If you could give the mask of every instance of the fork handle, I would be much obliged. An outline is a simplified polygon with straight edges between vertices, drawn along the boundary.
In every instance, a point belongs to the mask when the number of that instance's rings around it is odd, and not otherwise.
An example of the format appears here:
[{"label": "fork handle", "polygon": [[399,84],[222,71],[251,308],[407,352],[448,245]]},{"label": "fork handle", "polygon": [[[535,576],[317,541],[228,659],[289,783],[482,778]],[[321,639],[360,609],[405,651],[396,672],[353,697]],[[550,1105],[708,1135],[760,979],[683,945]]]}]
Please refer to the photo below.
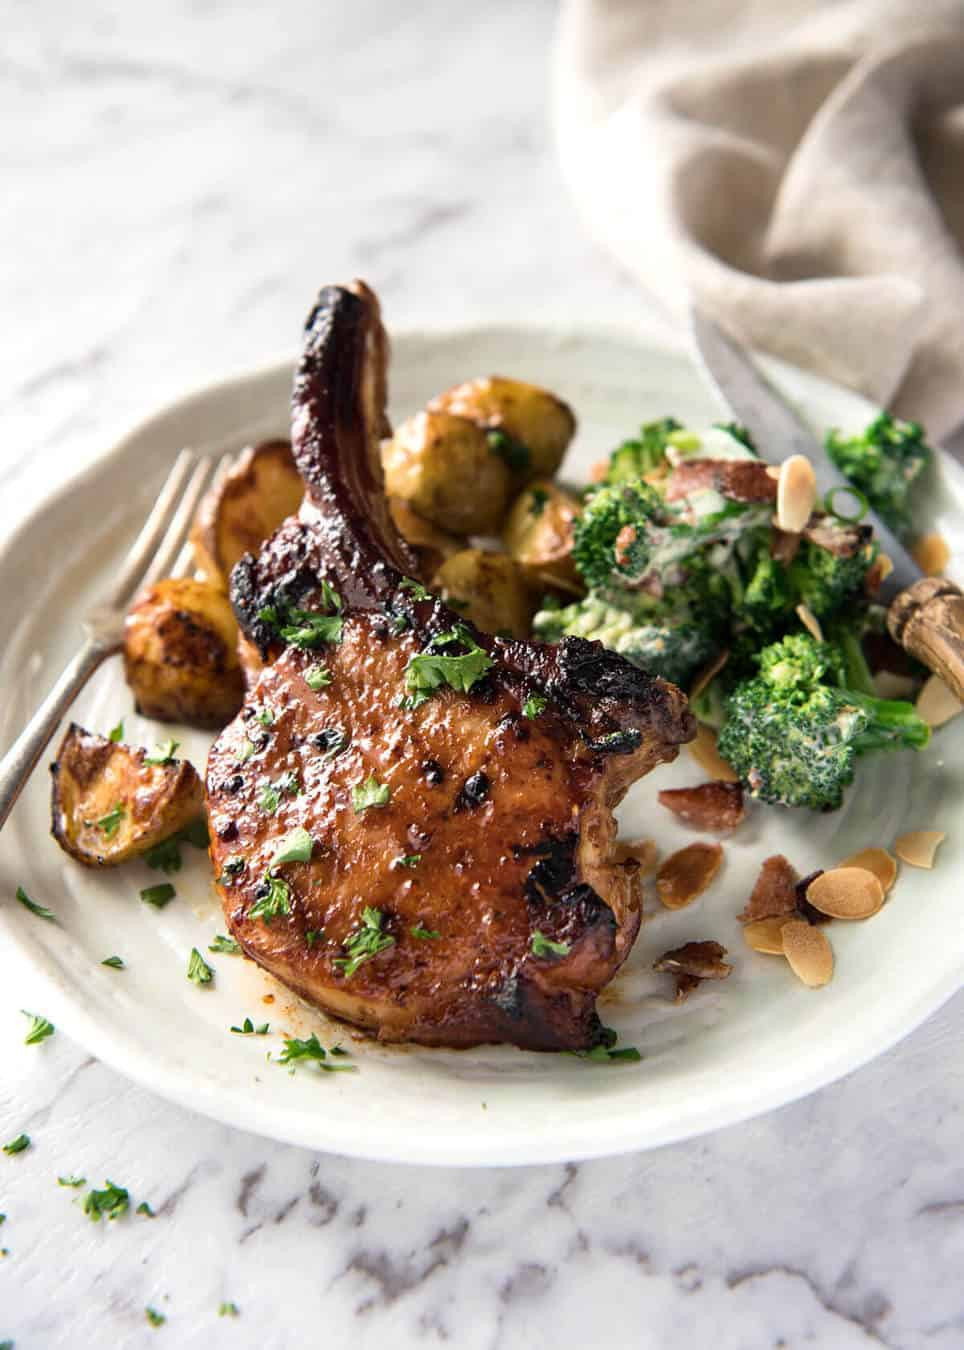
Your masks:
[{"label": "fork handle", "polygon": [[27,781],[77,695],[106,657],[116,650],[88,638],[81,649],[68,664],[55,684],[17,739],[0,761],[0,828],[1,830]]}]

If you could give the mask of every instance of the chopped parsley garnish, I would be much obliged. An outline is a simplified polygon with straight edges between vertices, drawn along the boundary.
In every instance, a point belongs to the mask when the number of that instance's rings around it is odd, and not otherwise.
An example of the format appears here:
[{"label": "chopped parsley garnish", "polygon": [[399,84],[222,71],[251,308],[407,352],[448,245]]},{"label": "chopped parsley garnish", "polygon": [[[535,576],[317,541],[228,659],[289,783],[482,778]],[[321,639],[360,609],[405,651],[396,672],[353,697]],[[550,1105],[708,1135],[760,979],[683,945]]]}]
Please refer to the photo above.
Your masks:
[{"label": "chopped parsley garnish", "polygon": [[544,488],[538,487],[532,487],[529,491],[530,502],[528,508],[528,514],[537,518],[541,516],[549,499],[549,494]]},{"label": "chopped parsley garnish", "polygon": [[531,935],[530,944],[533,954],[538,957],[545,957],[552,956],[563,957],[570,953],[571,947],[569,943],[554,941],[545,937],[541,931],[535,930]]},{"label": "chopped parsley garnish", "polygon": [[414,600],[419,601],[431,600],[433,598],[431,593],[422,583],[415,579],[405,576],[399,584],[399,588],[409,592]]},{"label": "chopped parsley garnish", "polygon": [[105,1216],[110,1221],[116,1220],[129,1210],[129,1193],[127,1189],[119,1186],[107,1179],[103,1190],[91,1189],[84,1200],[84,1212],[93,1222],[99,1222]]},{"label": "chopped parsley garnish", "polygon": [[312,743],[324,752],[323,758],[332,758],[345,749],[351,741],[348,734],[342,727],[330,727],[323,730],[312,737]]},{"label": "chopped parsley garnish", "polygon": [[200,986],[206,985],[212,982],[214,978],[214,973],[211,967],[207,965],[197,947],[191,949],[187,971],[187,978]]},{"label": "chopped parsley garnish", "polygon": [[113,743],[119,743],[123,741],[124,733],[124,720],[122,717],[117,724],[109,731],[108,736],[109,741]]},{"label": "chopped parsley garnish", "polygon": [[252,906],[247,915],[248,919],[259,918],[266,924],[270,924],[271,919],[279,915],[290,913],[290,888],[284,880],[267,874],[263,884],[267,888],[265,894]]},{"label": "chopped parsley garnish", "polygon": [[101,962],[101,965],[119,970],[125,968],[125,964],[122,958],[116,955],[112,955]]},{"label": "chopped parsley garnish", "polygon": [[177,839],[188,843],[195,848],[201,850],[207,850],[210,841],[207,822],[205,817],[198,817],[178,833]]},{"label": "chopped parsley garnish", "polygon": [[237,754],[236,759],[237,763],[244,763],[252,757],[261,747],[256,746],[248,740],[246,740]]},{"label": "chopped parsley garnish", "polygon": [[547,699],[540,695],[532,695],[526,699],[522,709],[524,717],[531,720],[537,717],[544,711],[547,706]]},{"label": "chopped parsley garnish", "polygon": [[374,775],[370,775],[365,782],[352,788],[352,803],[356,813],[360,813],[369,808],[385,806],[391,801],[391,792],[389,787],[378,782]]},{"label": "chopped parsley garnish", "polygon": [[22,886],[18,886],[16,890],[16,899],[26,908],[32,913],[39,917],[49,920],[55,920],[56,916],[51,910],[33,901],[26,893]]},{"label": "chopped parsley garnish", "polygon": [[175,874],[182,868],[182,859],[177,838],[174,836],[161,842],[148,851],[144,856],[144,860],[150,868],[161,871],[167,875]]},{"label": "chopped parsley garnish", "polygon": [[31,1019],[31,1024],[24,1041],[28,1045],[37,1044],[53,1035],[55,1031],[54,1025],[47,1019],[41,1016],[31,1013],[26,1010],[21,1010],[23,1015]]},{"label": "chopped parsley garnish", "polygon": [[288,833],[280,842],[278,851],[272,860],[271,866],[275,867],[286,863],[310,861],[313,848],[313,839],[303,827],[299,826]]},{"label": "chopped parsley garnish", "polygon": [[413,869],[420,863],[423,855],[419,853],[408,855],[402,855],[395,859],[395,866]]},{"label": "chopped parsley garnish", "polygon": [[229,1030],[233,1033],[243,1035],[266,1035],[269,1031],[269,1022],[256,1027],[251,1018],[246,1016],[241,1026],[231,1026]]},{"label": "chopped parsley garnish", "polygon": [[84,822],[88,826],[92,823],[109,839],[116,834],[122,821],[126,815],[126,808],[119,802],[107,813],[95,822]]},{"label": "chopped parsley garnish", "polygon": [[[277,1061],[282,1064],[292,1064],[297,1061],[306,1059],[316,1063],[320,1069],[326,1072],[349,1071],[357,1071],[357,1065],[335,1065],[328,1062],[328,1054],[318,1040],[317,1034],[313,1033],[308,1039],[285,1038],[284,1047]],[[347,1053],[337,1047],[329,1053],[343,1055]]]},{"label": "chopped parsley garnish", "polygon": [[282,797],[287,796],[295,797],[300,794],[301,789],[294,771],[289,771],[275,782],[266,784],[259,799],[259,808],[269,814],[275,814],[280,804]]},{"label": "chopped parsley garnish", "polygon": [[306,930],[305,935],[305,941],[308,948],[312,948],[317,943],[324,939],[324,930]]},{"label": "chopped parsley garnish", "polygon": [[145,757],[143,762],[147,765],[158,766],[170,765],[174,760],[176,751],[181,743],[172,738],[158,744],[151,755]]},{"label": "chopped parsley garnish", "polygon": [[238,1307],[234,1302],[229,1301],[220,1303],[219,1310],[219,1316],[223,1317],[226,1316],[236,1317],[240,1315],[240,1311]]},{"label": "chopped parsley garnish", "polygon": [[152,1327],[161,1327],[166,1321],[166,1316],[150,1306],[145,1307],[145,1316]]},{"label": "chopped parsley garnish", "polygon": [[72,1175],[64,1176],[58,1176],[58,1184],[63,1187],[78,1188],[86,1183],[86,1178],[81,1176]]},{"label": "chopped parsley garnish", "polygon": [[273,709],[266,705],[262,705],[256,710],[254,715],[259,724],[265,727],[273,725],[275,718],[275,714]]},{"label": "chopped parsley garnish", "polygon": [[640,1052],[634,1047],[628,1047],[614,1048],[617,1040],[617,1033],[611,1028],[603,1027],[601,1031],[601,1042],[587,1050],[569,1052],[580,1058],[599,1063],[606,1062],[639,1062],[642,1058]]},{"label": "chopped parsley garnish", "polygon": [[638,748],[642,740],[642,732],[636,728],[631,728],[610,733],[588,743],[588,748],[593,751],[607,753],[626,754],[631,753]]},{"label": "chopped parsley garnish", "polygon": [[287,644],[311,650],[326,642],[340,643],[342,637],[343,621],[340,613],[342,606],[341,598],[328,582],[322,581],[322,603],[334,613],[326,615],[286,605],[268,606],[259,611],[258,618],[276,631]]},{"label": "chopped parsley garnish", "polygon": [[136,1214],[152,1218],[156,1217],[156,1214],[148,1202],[143,1201],[138,1204],[136,1210]]},{"label": "chopped parsley garnish", "polygon": [[241,954],[242,950],[241,946],[232,938],[225,935],[217,934],[208,949],[211,953],[232,954]]},{"label": "chopped parsley garnish", "polygon": [[223,865],[221,873],[217,878],[217,883],[221,885],[229,885],[245,870],[246,864],[244,858],[240,856],[233,856],[226,859]]},{"label": "chopped parsley garnish", "polygon": [[331,685],[333,677],[331,671],[324,665],[313,665],[305,670],[304,677],[307,684],[315,692]]},{"label": "chopped parsley garnish", "polygon": [[531,456],[527,447],[500,429],[494,429],[487,432],[487,441],[489,450],[503,460],[509,468],[515,471],[525,471],[530,467]]},{"label": "chopped parsley garnish", "polygon": [[3,1153],[11,1156],[21,1153],[30,1147],[31,1141],[28,1135],[21,1133],[19,1136],[2,1146]]},{"label": "chopped parsley garnish", "polygon": [[[462,692],[469,692],[493,665],[492,658],[477,644],[468,629],[460,623],[432,638],[422,651],[410,658],[405,671],[405,686],[411,693],[410,706],[417,706],[427,698],[430,693],[445,685]],[[444,650],[451,647],[462,648],[460,652],[448,653]]]},{"label": "chopped parsley garnish", "polygon": [[341,969],[345,979],[350,978],[361,965],[379,953],[395,944],[395,938],[382,931],[383,917],[381,910],[371,907],[365,907],[362,912],[362,925],[343,945],[347,956],[333,960],[333,965]]},{"label": "chopped parsley garnish", "polygon": [[142,901],[160,909],[170,902],[176,895],[175,887],[169,882],[142,889],[139,894]]},{"label": "chopped parsley garnish", "polygon": [[409,930],[412,936],[421,940],[433,940],[441,938],[441,934],[439,931],[426,928],[420,924],[415,924]]}]

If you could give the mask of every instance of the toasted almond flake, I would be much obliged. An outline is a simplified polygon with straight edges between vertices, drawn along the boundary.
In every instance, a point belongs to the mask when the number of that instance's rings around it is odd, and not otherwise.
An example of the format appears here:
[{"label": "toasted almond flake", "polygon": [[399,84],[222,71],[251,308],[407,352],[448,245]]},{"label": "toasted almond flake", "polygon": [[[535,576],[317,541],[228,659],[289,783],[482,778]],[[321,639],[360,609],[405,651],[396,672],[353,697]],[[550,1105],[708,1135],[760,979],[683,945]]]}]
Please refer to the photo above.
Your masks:
[{"label": "toasted almond flake", "polygon": [[917,830],[903,834],[895,840],[894,851],[901,860],[912,866],[928,869],[933,868],[936,851],[946,837],[945,832],[929,830]]},{"label": "toasted almond flake", "polygon": [[776,524],[784,532],[798,533],[806,526],[815,505],[817,492],[814,470],[807,456],[797,454],[791,456],[781,464],[778,478]]},{"label": "toasted almond flake", "polygon": [[689,697],[692,701],[705,689],[726,664],[730,654],[728,649],[723,649],[714,658],[696,677],[689,693]]},{"label": "toasted almond flake", "polygon": [[861,920],[871,917],[882,908],[884,900],[884,888],[874,872],[858,867],[839,867],[822,872],[807,888],[806,899],[820,912],[836,919]]},{"label": "toasted almond flake", "polygon": [[964,710],[964,706],[937,674],[932,674],[922,688],[916,703],[916,711],[931,728],[940,727]]},{"label": "toasted almond flake", "polygon": [[782,931],[785,925],[792,920],[788,916],[774,916],[753,921],[744,925],[742,930],[744,939],[750,948],[762,954],[783,955],[783,944]]},{"label": "toasted almond flake", "polygon": [[709,886],[722,864],[723,850],[719,844],[700,843],[690,844],[667,857],[660,866],[656,876],[656,890],[661,903],[668,909],[679,909],[689,905]]},{"label": "toasted almond flake", "polygon": [[658,802],[695,829],[717,832],[734,830],[743,820],[745,813],[742,784],[721,781],[714,781],[693,787],[661,790],[658,794]]},{"label": "toasted almond flake", "polygon": [[884,581],[894,570],[894,565],[893,561],[887,553],[880,552],[875,560],[873,567],[875,578],[878,585]]},{"label": "toasted almond flake", "polygon": [[880,670],[873,676],[875,689],[879,698],[908,700],[913,694],[916,687],[916,681],[909,676],[885,670]]},{"label": "toasted almond flake", "polygon": [[698,724],[695,739],[687,744],[689,752],[711,780],[729,782],[739,782],[739,777],[717,751],[717,737],[715,731],[704,724]]},{"label": "toasted almond flake", "polygon": [[873,873],[879,881],[885,896],[889,893],[897,877],[897,863],[891,854],[881,847],[870,847],[854,854],[837,865],[841,869],[859,868]]},{"label": "toasted almond flake", "polygon": [[823,641],[823,635],[821,627],[816,617],[805,604],[801,604],[796,607],[796,613],[801,622],[815,640],[821,642]]},{"label": "toasted almond flake", "polygon": [[659,851],[653,840],[639,839],[638,840],[618,841],[615,846],[613,857],[614,861],[617,865],[624,865],[628,863],[634,863],[641,874],[645,876],[655,871],[659,858]]},{"label": "toasted almond flake", "polygon": [[802,982],[812,989],[826,985],[832,977],[834,966],[833,952],[827,937],[821,929],[810,925],[803,920],[791,919],[783,927],[781,933],[784,954],[792,970]]},{"label": "toasted almond flake", "polygon": [[951,554],[950,548],[943,536],[938,533],[929,533],[917,540],[911,552],[923,572],[928,576],[942,575],[947,567]]},{"label": "toasted almond flake", "polygon": [[779,481],[781,474],[781,465],[767,465],[766,472],[767,476],[777,481]]}]

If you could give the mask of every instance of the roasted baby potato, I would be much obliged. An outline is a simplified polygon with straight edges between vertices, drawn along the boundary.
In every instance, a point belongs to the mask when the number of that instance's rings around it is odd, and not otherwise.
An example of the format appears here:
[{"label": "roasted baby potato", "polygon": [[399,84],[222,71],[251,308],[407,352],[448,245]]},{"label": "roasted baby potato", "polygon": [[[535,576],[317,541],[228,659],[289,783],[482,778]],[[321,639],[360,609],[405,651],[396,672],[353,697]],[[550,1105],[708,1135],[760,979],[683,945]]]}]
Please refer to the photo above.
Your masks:
[{"label": "roasted baby potato", "polygon": [[294,464],[290,443],[284,440],[271,440],[246,448],[235,465],[220,484],[215,485],[201,503],[191,536],[196,565],[205,578],[219,583],[226,591],[231,569],[246,552],[257,553],[261,545],[287,517],[297,512],[304,494],[304,484]]},{"label": "roasted baby potato", "polygon": [[239,631],[237,643],[237,652],[246,691],[252,689],[263,671],[265,662],[257,645]]},{"label": "roasted baby potato", "polygon": [[490,432],[501,431],[508,440],[501,446],[494,444],[496,451],[504,454],[519,483],[535,477],[551,477],[557,470],[576,429],[575,418],[569,406],[545,389],[520,381],[498,376],[472,379],[439,395],[428,404],[429,412],[444,411],[469,419]]},{"label": "roasted baby potato", "polygon": [[454,534],[487,534],[499,531],[513,481],[507,463],[491,450],[485,430],[469,420],[448,413],[422,411],[400,425],[393,436],[382,443],[382,457],[387,495],[402,499],[420,516]]},{"label": "roasted baby potato", "polygon": [[533,607],[523,575],[517,564],[506,554],[474,548],[460,550],[446,560],[436,573],[430,585],[453,608],[470,620],[486,633],[524,637],[529,631]]},{"label": "roasted baby potato", "polygon": [[238,626],[226,595],[211,581],[167,578],[140,595],[126,617],[124,647],[125,674],[141,714],[163,721],[178,721],[205,728],[220,728],[239,710],[244,694],[244,680],[237,653]]},{"label": "roasted baby potato", "polygon": [[581,504],[576,496],[548,480],[537,480],[521,493],[510,510],[503,533],[503,539],[508,553],[520,566],[531,588],[538,594],[549,588],[557,588],[572,594],[581,595],[584,590],[572,559],[573,525],[581,510]]},{"label": "roasted baby potato", "polygon": [[81,863],[93,867],[115,866],[144,853],[191,823],[204,813],[203,785],[190,763],[173,759],[162,764],[147,764],[148,751],[116,743],[72,723],[69,727],[52,767],[52,834],[62,848]]},{"label": "roasted baby potato", "polygon": [[405,500],[398,498],[389,498],[389,506],[396,528],[415,553],[419,563],[418,571],[420,579],[428,581],[445,559],[465,545],[465,540],[447,533],[418,515]]}]

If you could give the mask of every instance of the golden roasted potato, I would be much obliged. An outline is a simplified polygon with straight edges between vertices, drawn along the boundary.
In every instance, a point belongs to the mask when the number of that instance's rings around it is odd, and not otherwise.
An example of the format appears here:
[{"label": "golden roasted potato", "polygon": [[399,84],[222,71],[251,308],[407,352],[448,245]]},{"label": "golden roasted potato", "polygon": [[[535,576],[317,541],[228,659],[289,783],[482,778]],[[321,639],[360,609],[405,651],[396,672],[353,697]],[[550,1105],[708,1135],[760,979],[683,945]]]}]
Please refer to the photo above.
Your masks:
[{"label": "golden roasted potato", "polygon": [[114,743],[71,723],[52,767],[52,834],[62,848],[81,863],[93,867],[116,866],[147,851],[196,820],[203,813],[204,797],[202,784],[192,764],[171,758],[157,764],[147,764],[148,751]]},{"label": "golden roasted potato", "polygon": [[242,676],[246,690],[253,688],[265,666],[265,662],[256,644],[252,642],[239,630],[238,634],[237,647],[238,660],[242,671]]},{"label": "golden roasted potato", "polygon": [[240,709],[245,685],[237,653],[238,627],[226,594],[210,581],[168,578],[159,582],[140,595],[126,616],[124,650],[125,673],[140,712],[162,721],[178,721],[205,728],[220,728]]},{"label": "golden roasted potato", "polygon": [[420,579],[427,581],[447,557],[466,545],[465,539],[451,535],[417,514],[406,501],[400,498],[389,498],[389,507],[395,526],[417,556],[419,564],[418,574]]},{"label": "golden roasted potato", "polygon": [[532,384],[499,376],[472,379],[437,396],[427,405],[430,412],[445,411],[466,418],[491,431],[502,431],[510,440],[503,450],[519,481],[525,482],[534,477],[551,477],[558,469],[576,427],[575,417],[568,405],[548,391]]},{"label": "golden roasted potato", "polygon": [[531,588],[538,593],[548,588],[556,588],[579,596],[585,591],[572,559],[573,525],[582,508],[577,497],[549,480],[540,479],[528,486],[516,500],[509,512],[503,533],[503,539],[508,553],[520,566]]},{"label": "golden roasted potato", "polygon": [[382,442],[381,452],[388,496],[404,500],[417,515],[454,534],[487,534],[499,531],[513,481],[505,461],[491,449],[485,430],[469,420],[444,412],[420,412],[399,426],[392,437]]},{"label": "golden roasted potato", "polygon": [[507,554],[470,547],[455,553],[443,563],[430,583],[432,589],[439,592],[449,605],[488,633],[524,637],[528,633],[534,609],[521,570]]},{"label": "golden roasted potato", "polygon": [[225,590],[234,565],[247,552],[257,553],[261,545],[287,517],[297,512],[304,494],[304,484],[295,466],[289,441],[273,440],[247,447],[222,482],[214,486],[201,503],[191,536],[196,565],[207,580],[218,581]]}]

